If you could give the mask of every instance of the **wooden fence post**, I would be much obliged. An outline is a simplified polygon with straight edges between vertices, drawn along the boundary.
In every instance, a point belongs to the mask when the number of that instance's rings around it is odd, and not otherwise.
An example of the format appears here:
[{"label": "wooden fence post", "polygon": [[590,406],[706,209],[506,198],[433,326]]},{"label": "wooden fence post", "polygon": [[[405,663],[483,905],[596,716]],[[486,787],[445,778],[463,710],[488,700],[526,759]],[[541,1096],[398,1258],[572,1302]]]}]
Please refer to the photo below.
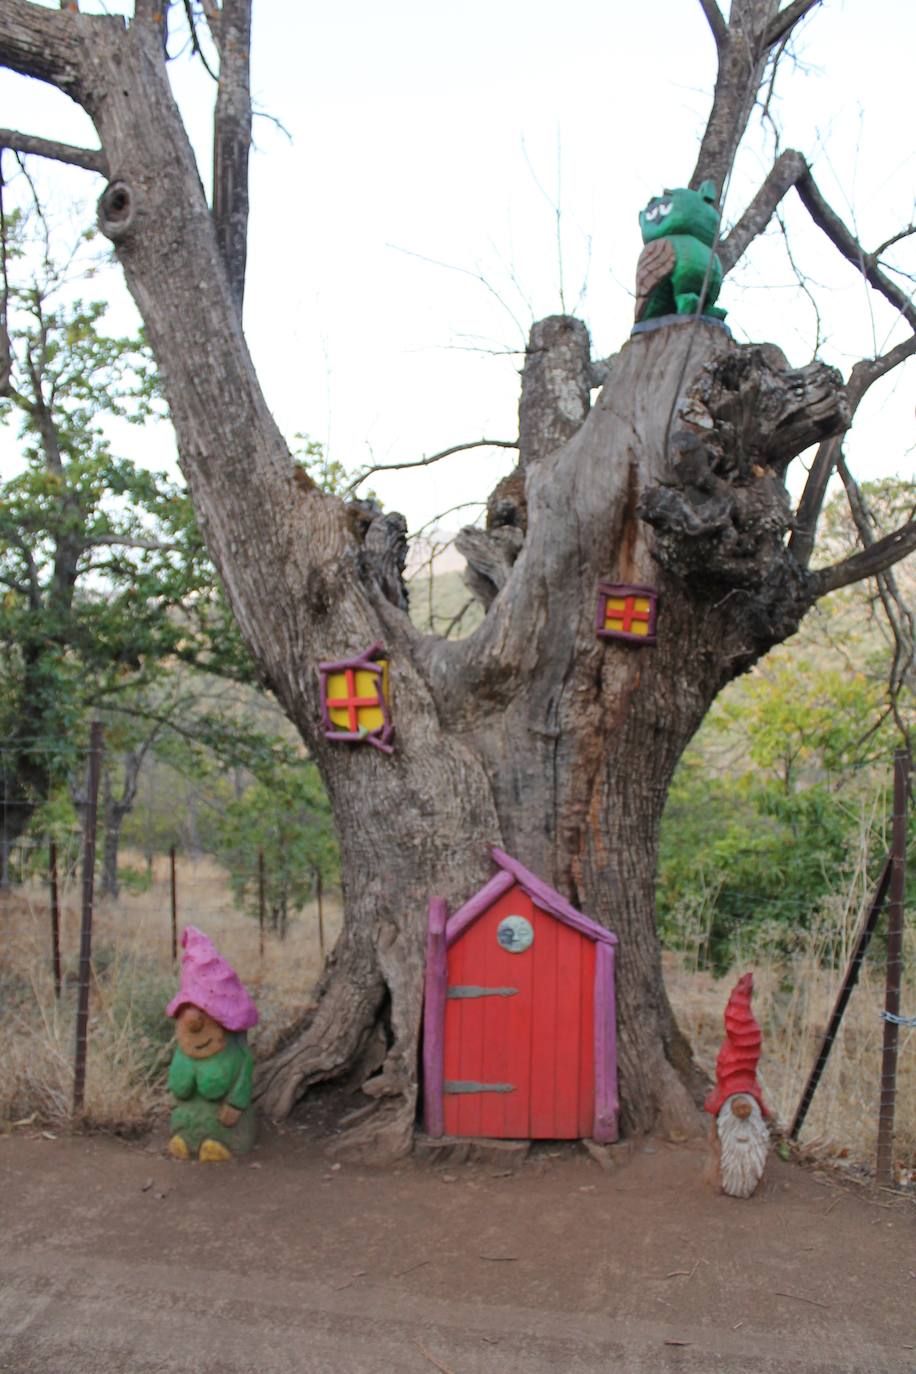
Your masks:
[{"label": "wooden fence post", "polygon": [[73,1099],[73,1117],[81,1116],[84,1104],[91,965],[91,952],[98,795],[102,752],[102,724],[96,720],[91,724],[88,760],[88,782],[83,831],[82,907]]},{"label": "wooden fence post", "polygon": [[60,913],[56,841],[50,840],[49,848],[50,915],[51,919],[52,953],[52,966],[56,1000],[60,1000],[61,992]]},{"label": "wooden fence post", "polygon": [[177,888],[176,865],[176,851],[174,845],[169,850],[170,864],[170,894],[171,916],[171,956],[173,965],[177,964],[178,958],[177,917]]}]

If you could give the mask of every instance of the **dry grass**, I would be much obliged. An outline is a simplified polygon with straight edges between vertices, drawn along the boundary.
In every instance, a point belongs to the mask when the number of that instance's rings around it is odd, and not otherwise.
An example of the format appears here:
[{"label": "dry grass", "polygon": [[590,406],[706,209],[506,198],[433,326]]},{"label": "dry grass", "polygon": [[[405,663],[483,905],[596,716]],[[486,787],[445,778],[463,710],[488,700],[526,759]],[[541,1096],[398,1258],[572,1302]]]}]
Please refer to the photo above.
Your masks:
[{"label": "dry grass", "polygon": [[[712,1076],[723,1037],[723,1012],[730,991],[740,972],[754,970],[754,1010],[764,1036],[759,1076],[766,1101],[780,1127],[788,1129],[827,1028],[854,940],[855,926],[849,907],[833,902],[832,921],[827,913],[801,941],[792,959],[751,958],[720,981],[690,965],[682,956],[666,955],[665,980],[678,1021],[693,1046],[698,1063]],[[821,1157],[828,1157],[850,1168],[872,1167],[875,1155],[884,1025],[885,970],[882,944],[876,936],[862,970],[799,1137],[800,1146]],[[901,1180],[911,1181],[916,1169],[916,1029],[900,1027],[899,1038],[895,1138],[895,1158]],[[916,967],[916,940],[910,930],[904,966],[903,1010],[909,1010],[914,998],[906,994],[914,979],[905,975]]]},{"label": "dry grass", "polygon": [[[94,971],[86,1094],[86,1118],[95,1127],[123,1132],[143,1129],[163,1106],[162,1068],[170,1053],[171,1027],[162,1010],[177,986],[170,956],[170,904],[167,860],[158,861],[150,890],[98,905],[94,928]],[[863,885],[831,902],[788,962],[755,957],[720,982],[685,956],[666,956],[666,979],[676,1014],[703,1067],[712,1074],[721,1042],[724,1005],[738,972],[755,969],[755,1010],[765,1036],[760,1075],[768,1103],[783,1126],[791,1119],[830,1014],[864,903]],[[69,1122],[79,939],[79,889],[73,880],[63,888],[62,941],[66,990],[59,1006],[53,996],[47,894],[37,882],[0,900],[0,1050],[5,1070],[0,1088],[0,1121],[30,1118],[58,1128]],[[310,906],[292,922],[284,943],[268,934],[261,960],[257,924],[234,907],[224,872],[209,860],[178,860],[178,923],[200,925],[235,967],[259,1004],[261,1023],[251,1037],[256,1051],[302,1009],[321,971],[316,907]],[[858,1168],[873,1162],[882,1043],[883,963],[877,939],[854,993],[830,1061],[801,1136],[802,1143]],[[896,1152],[901,1170],[916,1169],[916,1030],[900,1028]],[[331,949],[341,926],[339,903],[326,900],[326,945]],[[905,969],[916,968],[916,942],[911,931]],[[913,1009],[905,978],[904,1011]]]},{"label": "dry grass", "polygon": [[[93,928],[93,968],[85,1107],[86,1125],[127,1134],[145,1129],[166,1101],[161,1072],[170,1055],[171,1025],[163,1011],[178,985],[171,961],[171,919],[168,859],[157,861],[150,890],[97,903]],[[60,1004],[55,1000],[50,955],[50,922],[47,891],[37,882],[0,897],[0,1050],[5,1069],[0,1090],[0,1121],[21,1121],[31,1117],[46,1126],[63,1127],[70,1121],[80,920],[80,883],[74,878],[61,883],[61,943],[64,984]],[[321,970],[316,906],[309,906],[292,921],[283,943],[267,932],[261,959],[257,922],[235,909],[224,871],[206,858],[195,863],[180,859],[177,866],[178,925],[198,924],[234,966],[258,1003],[261,1019],[250,1039],[255,1051],[300,1012]],[[326,944],[332,948],[342,922],[339,902],[332,897],[324,902]]]}]

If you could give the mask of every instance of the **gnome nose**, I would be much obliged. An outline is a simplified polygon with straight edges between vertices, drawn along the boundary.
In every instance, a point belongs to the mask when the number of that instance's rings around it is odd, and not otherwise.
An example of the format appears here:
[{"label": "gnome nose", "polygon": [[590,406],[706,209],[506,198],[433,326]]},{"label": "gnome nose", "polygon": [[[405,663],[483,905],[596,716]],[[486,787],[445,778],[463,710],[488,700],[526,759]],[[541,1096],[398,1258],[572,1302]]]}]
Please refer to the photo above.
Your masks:
[{"label": "gnome nose", "polygon": [[738,1099],[732,1103],[732,1111],[734,1115],[740,1119],[745,1119],[751,1115],[751,1104],[745,1099]]},{"label": "gnome nose", "polygon": [[192,1033],[197,1033],[203,1028],[204,1022],[204,1017],[202,1012],[196,1008],[192,1007],[187,1009],[182,1018],[188,1030]]}]

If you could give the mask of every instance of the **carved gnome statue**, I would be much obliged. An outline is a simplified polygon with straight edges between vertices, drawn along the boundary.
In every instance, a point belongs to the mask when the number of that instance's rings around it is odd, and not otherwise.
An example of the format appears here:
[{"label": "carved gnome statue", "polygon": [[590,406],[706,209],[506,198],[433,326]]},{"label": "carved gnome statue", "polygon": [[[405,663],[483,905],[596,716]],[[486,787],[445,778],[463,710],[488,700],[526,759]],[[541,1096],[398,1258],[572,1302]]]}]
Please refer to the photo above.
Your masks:
[{"label": "carved gnome statue", "polygon": [[764,1119],[768,1114],[756,1076],[761,1047],[761,1032],[751,1010],[753,975],[748,973],[740,978],[729,997],[724,1016],[726,1035],[716,1065],[716,1087],[703,1106],[714,1118],[710,1138],[712,1148],[711,1177],[727,1195],[747,1198],[753,1194],[764,1171],[770,1136]]},{"label": "carved gnome statue", "polygon": [[179,991],[166,1008],[166,1014],[175,1018],[177,1046],[169,1069],[168,1084],[176,1102],[171,1115],[170,1155],[183,1161],[195,1157],[204,1162],[222,1161],[251,1150],[255,1135],[255,1116],[251,1101],[253,1062],[245,1032],[258,1022],[258,1011],[236,973],[201,931],[189,925],[182,934],[183,951]]}]

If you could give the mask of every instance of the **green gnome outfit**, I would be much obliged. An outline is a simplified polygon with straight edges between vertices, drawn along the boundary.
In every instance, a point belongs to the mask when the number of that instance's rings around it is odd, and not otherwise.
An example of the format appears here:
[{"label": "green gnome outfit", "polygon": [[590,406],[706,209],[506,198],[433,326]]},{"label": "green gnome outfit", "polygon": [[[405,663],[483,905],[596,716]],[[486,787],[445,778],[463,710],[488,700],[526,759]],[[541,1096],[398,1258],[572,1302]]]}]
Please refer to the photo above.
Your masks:
[{"label": "green gnome outfit", "polygon": [[184,932],[180,990],[165,1011],[176,1020],[177,1046],[169,1069],[168,1084],[176,1102],[171,1115],[170,1155],[180,1159],[198,1158],[203,1162],[223,1160],[250,1151],[255,1139],[255,1115],[251,1100],[253,1061],[246,1039],[246,1030],[257,1023],[259,1013],[237,975],[202,932],[190,925]]},{"label": "green gnome outfit", "polygon": [[[255,1136],[255,1118],[251,1100],[253,1061],[244,1033],[228,1035],[226,1047],[211,1057],[201,1060],[192,1059],[177,1047],[168,1073],[168,1086],[177,1101],[170,1118],[172,1138],[177,1135],[185,1142],[191,1155],[196,1156],[207,1139],[219,1142],[234,1155],[248,1152],[253,1147]],[[239,1119],[232,1127],[225,1127],[219,1120],[219,1110],[225,1101],[242,1113]]]}]

